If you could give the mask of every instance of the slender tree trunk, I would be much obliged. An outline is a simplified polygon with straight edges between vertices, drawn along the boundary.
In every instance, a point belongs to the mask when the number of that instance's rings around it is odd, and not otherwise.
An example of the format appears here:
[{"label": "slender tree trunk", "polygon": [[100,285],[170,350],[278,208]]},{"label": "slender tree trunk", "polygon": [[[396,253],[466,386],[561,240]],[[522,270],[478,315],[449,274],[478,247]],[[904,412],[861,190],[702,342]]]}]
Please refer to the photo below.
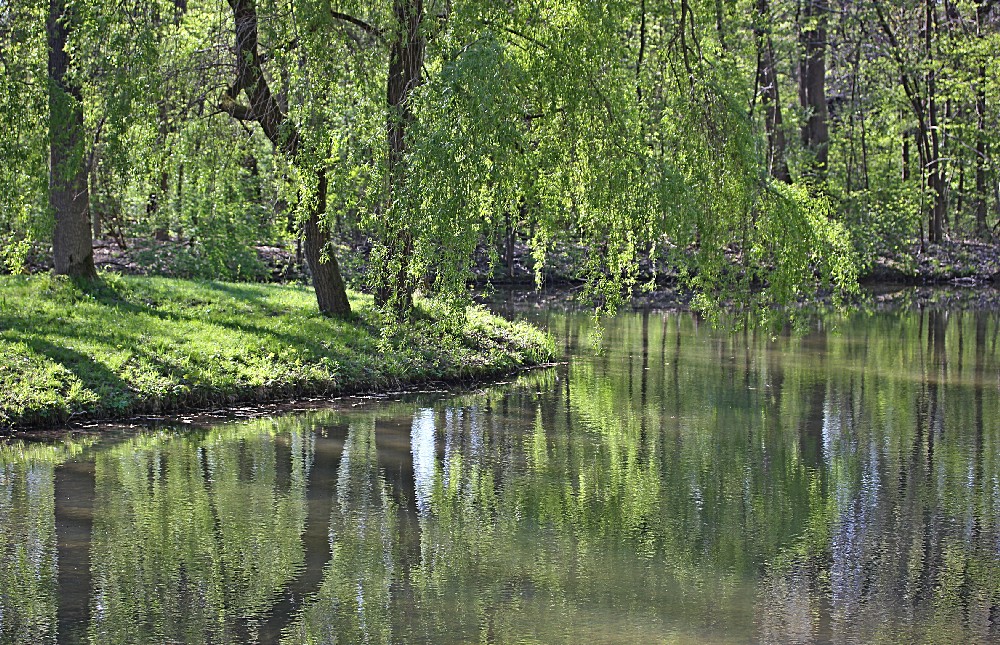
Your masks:
[{"label": "slender tree trunk", "polygon": [[55,226],[53,238],[53,258],[55,273],[84,278],[97,278],[93,258],[92,227],[89,207],[88,170],[86,162],[81,88],[68,82],[66,76],[69,65],[69,56],[66,47],[70,26],[65,0],[50,0],[47,24],[49,89],[48,93],[50,153],[49,170],[49,205],[55,216]]},{"label": "slender tree trunk", "polygon": [[869,160],[867,138],[866,114],[863,105],[860,110],[861,145],[862,157],[862,170],[865,189],[870,190]]},{"label": "slender tree trunk", "polygon": [[829,137],[828,124],[828,112],[825,93],[828,5],[828,0],[806,0],[803,14],[804,24],[800,35],[803,54],[800,63],[800,102],[808,117],[802,128],[802,141],[804,146],[810,153],[809,174],[820,183],[825,180],[827,170]]},{"label": "slender tree trunk", "polygon": [[925,0],[925,32],[926,54],[931,64],[927,74],[929,134],[929,144],[927,165],[928,173],[928,186],[931,190],[933,198],[928,226],[928,238],[931,243],[940,243],[943,239],[944,222],[946,206],[945,181],[938,122],[936,98],[936,75],[933,66],[933,37],[935,22],[934,0]]},{"label": "slender tree trunk", "polygon": [[986,128],[986,95],[985,91],[986,77],[986,67],[982,63],[979,68],[979,85],[976,98],[977,130],[976,146],[975,181],[976,200],[975,201],[976,233],[977,237],[984,237],[988,234],[987,217],[987,198],[988,194],[986,172],[987,141]]},{"label": "slender tree trunk", "polygon": [[[989,237],[990,231],[987,222],[988,200],[989,191],[987,185],[986,162],[988,151],[988,140],[986,130],[986,90],[987,76],[986,63],[981,60],[978,69],[978,83],[976,97],[977,130],[976,135],[975,190],[976,194],[975,207],[975,221],[976,235],[981,238]],[[980,0],[977,7],[977,26],[976,30],[977,38],[982,38],[984,34],[984,27],[991,4],[988,0]]]},{"label": "slender tree trunk", "polygon": [[760,63],[757,77],[760,88],[761,101],[765,114],[765,128],[768,144],[768,153],[767,160],[769,173],[774,179],[787,183],[792,183],[785,156],[785,141],[772,36],[770,32],[771,19],[768,0],[757,0],[758,21],[755,25]]},{"label": "slender tree trunk", "polygon": [[646,0],[641,0],[640,5],[640,19],[639,42],[639,48],[636,67],[636,84],[637,100],[641,103],[643,98],[641,73],[646,47],[647,34],[646,7]]},{"label": "slender tree trunk", "polygon": [[964,206],[965,188],[965,167],[962,163],[958,168],[959,174],[959,180],[956,195],[956,202],[954,210],[954,215],[949,224],[949,230],[956,232],[961,231],[961,219]]},{"label": "slender tree trunk", "polygon": [[507,270],[507,274],[509,278],[514,278],[514,243],[515,239],[514,220],[509,210],[506,213],[504,249],[504,260]]},{"label": "slender tree trunk", "polygon": [[[263,72],[258,47],[258,22],[255,0],[228,0],[234,14],[236,51],[236,81],[226,91],[220,108],[238,120],[256,122],[275,148],[294,161],[300,156],[301,137],[296,127],[287,121],[287,116],[273,95]],[[311,274],[320,312],[325,315],[345,317],[352,313],[346,290],[330,241],[329,231],[322,217],[326,209],[327,183],[325,172],[321,168],[318,172],[318,188],[316,201],[304,226],[305,253]],[[235,102],[241,92],[245,93],[249,104],[245,106]]]},{"label": "slender tree trunk", "polygon": [[406,223],[408,207],[401,194],[401,189],[407,178],[405,158],[407,147],[406,134],[414,119],[410,99],[413,91],[421,84],[425,45],[421,27],[424,11],[423,0],[393,0],[393,11],[396,22],[396,32],[390,46],[389,71],[387,81],[387,99],[388,187],[386,215],[389,219],[384,242],[389,252],[388,275],[382,277],[376,291],[376,301],[379,306],[387,307],[399,314],[411,309],[415,282],[408,273],[413,251],[413,236]]},{"label": "slender tree trunk", "polygon": [[901,177],[902,181],[908,181],[910,177],[910,131],[905,129],[902,135],[901,158],[901,166],[902,164]]},{"label": "slender tree trunk", "polygon": [[151,213],[155,219],[156,223],[153,234],[156,241],[169,241],[170,237],[170,233],[168,223],[166,211],[170,175],[164,168],[159,174],[158,191],[152,194],[150,198],[150,206]]}]

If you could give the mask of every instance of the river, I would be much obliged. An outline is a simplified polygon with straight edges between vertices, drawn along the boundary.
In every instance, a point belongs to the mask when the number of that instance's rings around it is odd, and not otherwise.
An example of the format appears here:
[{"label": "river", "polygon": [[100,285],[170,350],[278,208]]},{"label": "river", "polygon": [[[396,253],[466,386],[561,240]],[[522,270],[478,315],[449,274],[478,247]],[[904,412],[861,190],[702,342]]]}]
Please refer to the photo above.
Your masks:
[{"label": "river", "polygon": [[331,406],[240,420],[167,424],[41,441],[10,441],[0,448],[0,640],[5,643],[569,643],[982,643],[1000,641],[1000,369],[997,313],[916,308],[827,318],[796,334],[725,333],[686,313],[628,312],[606,321],[599,352],[588,314],[542,310],[531,315],[550,329],[565,352],[564,364],[472,391],[422,393],[335,401]]}]

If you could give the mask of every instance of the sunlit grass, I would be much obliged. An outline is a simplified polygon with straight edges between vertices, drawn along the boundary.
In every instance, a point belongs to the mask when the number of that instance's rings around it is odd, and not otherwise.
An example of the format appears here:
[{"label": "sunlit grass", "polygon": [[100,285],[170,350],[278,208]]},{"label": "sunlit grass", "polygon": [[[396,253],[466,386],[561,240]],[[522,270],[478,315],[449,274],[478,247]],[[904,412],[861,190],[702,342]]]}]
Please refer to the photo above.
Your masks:
[{"label": "sunlit grass", "polygon": [[498,375],[551,358],[552,344],[545,335],[528,325],[508,323],[481,310],[471,308],[465,316],[448,316],[443,308],[423,301],[413,323],[387,325],[364,294],[350,294],[356,317],[348,321],[329,319],[318,314],[312,290],[302,286],[197,282],[173,279],[107,276],[95,286],[85,287],[47,276],[24,277],[0,276],[0,428],[55,423],[78,417],[113,417],[235,402],[395,388],[428,381],[454,381]]}]

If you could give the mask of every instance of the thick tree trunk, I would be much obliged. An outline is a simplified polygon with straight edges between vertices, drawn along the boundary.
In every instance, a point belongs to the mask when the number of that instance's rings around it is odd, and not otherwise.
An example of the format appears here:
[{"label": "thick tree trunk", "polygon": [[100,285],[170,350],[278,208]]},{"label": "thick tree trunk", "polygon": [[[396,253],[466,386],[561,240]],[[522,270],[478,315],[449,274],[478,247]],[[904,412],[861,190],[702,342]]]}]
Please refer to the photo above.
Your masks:
[{"label": "thick tree trunk", "polygon": [[[300,134],[293,124],[287,122],[287,116],[273,95],[263,73],[258,47],[258,22],[255,0],[228,0],[234,14],[236,42],[236,80],[223,97],[221,109],[237,119],[256,122],[275,148],[294,161],[299,156],[301,141]],[[329,316],[345,317],[351,315],[351,309],[337,261],[330,245],[329,231],[322,217],[326,206],[327,179],[324,170],[318,170],[319,188],[316,202],[304,226],[305,252],[311,274],[320,312]],[[235,101],[241,92],[245,93],[249,105],[240,105]]]},{"label": "thick tree trunk", "polygon": [[320,172],[316,205],[312,209],[309,217],[305,224],[305,254],[312,276],[314,288],[320,311],[326,313],[335,314],[339,312],[350,313],[351,309],[338,263],[331,247],[329,231],[322,221],[322,215],[325,210],[327,195],[327,180],[325,172]]},{"label": "thick tree trunk", "polygon": [[769,28],[771,21],[768,0],[757,0],[758,20],[755,29],[758,43],[759,67],[757,78],[760,88],[761,100],[765,113],[765,128],[768,144],[768,156],[767,160],[769,173],[773,178],[786,183],[792,183],[785,157],[785,141],[772,37]]},{"label": "thick tree trunk", "polygon": [[49,13],[46,28],[48,45],[50,162],[49,167],[49,204],[55,216],[55,226],[53,238],[53,258],[55,273],[84,278],[97,278],[93,257],[92,228],[89,208],[88,171],[86,162],[82,103],[80,89],[65,80],[70,60],[66,47],[69,29],[65,0],[50,0]]},{"label": "thick tree trunk", "polygon": [[402,314],[411,308],[415,282],[408,273],[413,251],[413,236],[406,223],[406,205],[400,200],[400,188],[406,179],[405,157],[407,149],[406,133],[414,118],[410,103],[411,93],[421,84],[425,45],[421,24],[424,13],[423,0],[393,0],[393,10],[396,21],[396,32],[390,46],[389,72],[387,82],[388,119],[387,124],[388,164],[388,189],[386,214],[390,219],[387,226],[385,243],[389,253],[388,275],[382,277],[376,290],[376,304]]},{"label": "thick tree trunk", "polygon": [[819,181],[825,180],[827,170],[829,137],[828,124],[828,112],[825,94],[828,4],[828,0],[805,0],[802,18],[804,25],[800,36],[803,53],[800,63],[800,104],[809,116],[801,131],[802,143],[811,155],[808,172],[813,178]]}]

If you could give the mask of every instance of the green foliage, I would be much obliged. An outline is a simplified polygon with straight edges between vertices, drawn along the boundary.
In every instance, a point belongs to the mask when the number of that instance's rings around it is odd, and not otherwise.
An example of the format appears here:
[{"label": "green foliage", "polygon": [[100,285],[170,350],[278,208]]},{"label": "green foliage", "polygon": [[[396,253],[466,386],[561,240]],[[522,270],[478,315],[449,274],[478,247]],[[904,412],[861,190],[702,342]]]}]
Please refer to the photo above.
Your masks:
[{"label": "green foliage", "polygon": [[20,272],[24,270],[27,258],[34,244],[51,236],[52,222],[47,207],[47,136],[46,120],[47,110],[46,42],[44,29],[40,29],[49,4],[34,0],[5,4],[0,9],[0,271]]},{"label": "green foliage", "polygon": [[[103,232],[129,244],[134,238],[170,237],[172,252],[141,257],[159,271],[180,276],[255,279],[262,275],[251,250],[256,243],[289,241],[316,205],[321,174],[327,182],[325,224],[360,249],[343,264],[365,269],[367,286],[417,287],[463,309],[474,255],[485,248],[494,267],[500,263],[496,249],[507,237],[529,244],[539,282],[552,252],[583,249],[571,271],[586,282],[583,294],[603,311],[613,311],[635,288],[653,287],[658,276],[640,285],[640,261],[650,257],[717,308],[726,302],[746,302],[763,311],[819,289],[848,293],[856,274],[844,249],[853,244],[859,267],[912,244],[932,202],[913,133],[918,121],[914,106],[927,104],[933,71],[941,156],[953,235],[975,234],[980,203],[995,222],[995,198],[977,184],[994,187],[997,173],[990,146],[997,138],[996,11],[968,1],[940,11],[929,46],[917,19],[926,6],[896,0],[861,6],[834,2],[828,25],[826,96],[830,114],[830,161],[823,180],[804,182],[814,156],[800,141],[797,131],[809,116],[796,87],[803,29],[813,29],[788,0],[769,0],[769,20],[763,25],[751,0],[616,1],[425,3],[415,46],[423,49],[421,74],[407,90],[403,155],[391,174],[386,125],[398,117],[386,99],[392,43],[403,36],[391,2],[272,0],[257,1],[260,65],[284,116],[282,137],[298,135],[295,159],[275,151],[254,123],[227,115],[225,105],[248,101],[245,91],[223,95],[233,83],[233,12],[219,3],[196,0],[117,4],[101,0],[76,0],[70,41],[75,63],[70,75],[83,87],[93,214]],[[45,6],[33,0],[0,9],[0,160],[0,257],[8,270],[20,270],[51,234],[50,215],[45,212],[45,171]],[[766,145],[759,67],[763,34],[773,42],[790,174],[824,199],[772,184],[764,164]],[[912,144],[906,180],[900,150],[905,137]],[[895,39],[880,29],[882,12]],[[905,90],[902,76],[920,82]],[[976,112],[981,92],[987,113]]]}]

